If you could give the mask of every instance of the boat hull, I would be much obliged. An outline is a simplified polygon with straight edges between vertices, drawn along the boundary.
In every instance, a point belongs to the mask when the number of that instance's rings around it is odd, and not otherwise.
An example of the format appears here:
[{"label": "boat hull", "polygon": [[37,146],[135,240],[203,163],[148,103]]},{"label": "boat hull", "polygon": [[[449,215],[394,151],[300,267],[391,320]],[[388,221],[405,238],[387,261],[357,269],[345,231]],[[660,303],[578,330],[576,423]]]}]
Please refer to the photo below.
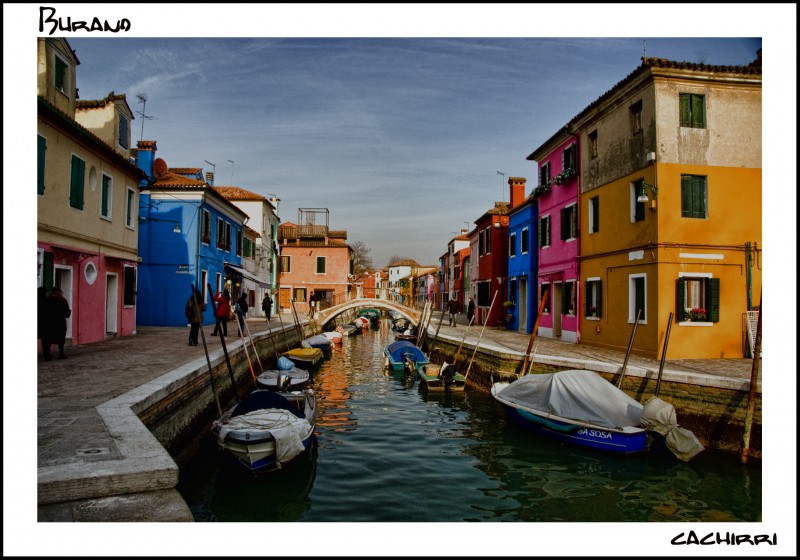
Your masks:
[{"label": "boat hull", "polygon": [[452,379],[448,381],[441,376],[441,366],[436,364],[427,364],[417,368],[417,374],[420,379],[420,388],[433,392],[443,392],[447,391],[456,392],[464,392],[467,379],[462,375],[457,373],[453,375]]}]

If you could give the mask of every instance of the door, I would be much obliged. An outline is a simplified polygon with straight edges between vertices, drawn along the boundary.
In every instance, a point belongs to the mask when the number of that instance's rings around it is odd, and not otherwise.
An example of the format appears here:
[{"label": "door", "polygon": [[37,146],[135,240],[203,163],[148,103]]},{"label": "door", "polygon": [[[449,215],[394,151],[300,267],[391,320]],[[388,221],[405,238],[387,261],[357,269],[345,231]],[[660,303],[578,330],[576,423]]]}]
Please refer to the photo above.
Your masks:
[{"label": "door", "polygon": [[287,288],[281,287],[280,290],[280,296],[279,300],[281,309],[289,309],[291,306],[291,288]]},{"label": "door", "polygon": [[518,318],[518,330],[522,332],[527,332],[527,310],[528,306],[527,299],[527,278],[525,277],[520,278],[518,283],[519,297],[518,305],[517,305],[519,317]]},{"label": "door", "polygon": [[106,334],[112,334],[116,335],[118,331],[118,274],[107,274],[106,283],[106,299],[105,314]]},{"label": "door", "polygon": [[54,265],[54,286],[60,288],[72,311],[71,315],[67,320],[67,324],[66,339],[71,339],[73,335],[72,332],[72,322],[76,312],[73,308],[73,297],[72,292],[73,276],[72,267],[61,265]]},{"label": "door", "polygon": [[553,321],[553,337],[560,337],[562,333],[562,327],[561,323],[562,319],[562,314],[561,310],[562,306],[563,288],[563,284],[560,282],[553,282],[553,298],[551,310]]}]

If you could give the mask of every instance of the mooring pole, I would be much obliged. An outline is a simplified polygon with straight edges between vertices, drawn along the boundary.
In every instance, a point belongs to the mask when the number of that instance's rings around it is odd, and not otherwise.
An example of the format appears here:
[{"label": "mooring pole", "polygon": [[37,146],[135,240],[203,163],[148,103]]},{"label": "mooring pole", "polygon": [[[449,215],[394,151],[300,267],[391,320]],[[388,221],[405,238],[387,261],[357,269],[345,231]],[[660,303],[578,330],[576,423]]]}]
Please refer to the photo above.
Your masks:
[{"label": "mooring pole", "polygon": [[751,430],[755,409],[755,401],[758,376],[760,368],[761,340],[762,335],[763,289],[760,297],[759,312],[757,322],[756,336],[753,351],[753,359],[745,422],[743,438],[743,448],[741,456],[741,463],[746,463],[749,456],[749,450]]},{"label": "mooring pole", "polygon": [[641,309],[637,309],[637,316],[633,327],[632,332],[622,367],[620,372],[620,376],[617,383],[617,388],[621,387],[622,382],[627,364],[632,348],[636,331],[638,326],[639,320],[641,313]]},{"label": "mooring pole", "polygon": [[547,288],[544,287],[541,301],[538,312],[526,352],[520,376],[526,375],[531,351],[534,343],[535,337],[537,336],[538,328],[541,318],[549,296],[549,292]]}]

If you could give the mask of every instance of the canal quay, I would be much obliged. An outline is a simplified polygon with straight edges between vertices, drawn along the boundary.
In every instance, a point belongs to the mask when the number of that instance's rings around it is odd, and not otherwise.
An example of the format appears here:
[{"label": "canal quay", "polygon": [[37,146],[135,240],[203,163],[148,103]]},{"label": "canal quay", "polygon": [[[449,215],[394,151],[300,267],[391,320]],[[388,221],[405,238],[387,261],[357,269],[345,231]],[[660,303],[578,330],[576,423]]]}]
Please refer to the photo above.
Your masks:
[{"label": "canal quay", "polygon": [[[43,362],[39,354],[37,412],[38,522],[101,521],[193,521],[193,515],[175,487],[179,480],[177,463],[136,415],[158,399],[167,400],[182,389],[179,381],[194,372],[198,380],[207,380],[209,364],[221,371],[227,366],[219,337],[210,336],[210,327],[203,328],[210,355],[207,359],[202,345],[189,347],[187,328],[140,327],[136,335],[85,345],[67,346],[68,359]],[[747,395],[752,367],[751,359],[665,360],[663,380],[718,389],[740,391]],[[463,340],[469,355],[480,338],[478,354],[522,360],[531,336],[494,328],[471,327],[465,340],[467,326],[462,315],[456,328],[433,320],[428,331],[442,345],[458,346]],[[536,337],[532,351],[536,363],[563,369],[591,369],[601,372],[619,372],[624,360],[624,353]],[[248,326],[254,339],[269,333],[279,352],[289,343],[286,333],[297,336],[290,314],[284,314],[268,323],[261,319],[248,319]],[[626,379],[654,378],[659,369],[660,361],[631,355],[626,366]],[[226,345],[228,355],[237,355],[236,368],[247,369],[234,321],[230,323]],[[760,448],[753,448],[750,460],[760,460]],[[239,379],[250,379],[249,372]]]}]

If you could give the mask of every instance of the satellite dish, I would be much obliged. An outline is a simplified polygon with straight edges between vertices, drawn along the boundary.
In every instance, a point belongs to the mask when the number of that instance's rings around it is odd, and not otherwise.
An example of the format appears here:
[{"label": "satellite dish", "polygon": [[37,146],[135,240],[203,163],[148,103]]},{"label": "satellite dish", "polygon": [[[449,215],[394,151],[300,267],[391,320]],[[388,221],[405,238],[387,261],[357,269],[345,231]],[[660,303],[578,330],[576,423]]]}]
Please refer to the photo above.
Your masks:
[{"label": "satellite dish", "polygon": [[154,164],[154,171],[156,176],[162,176],[166,174],[168,170],[168,166],[164,160],[160,158],[156,158]]}]

